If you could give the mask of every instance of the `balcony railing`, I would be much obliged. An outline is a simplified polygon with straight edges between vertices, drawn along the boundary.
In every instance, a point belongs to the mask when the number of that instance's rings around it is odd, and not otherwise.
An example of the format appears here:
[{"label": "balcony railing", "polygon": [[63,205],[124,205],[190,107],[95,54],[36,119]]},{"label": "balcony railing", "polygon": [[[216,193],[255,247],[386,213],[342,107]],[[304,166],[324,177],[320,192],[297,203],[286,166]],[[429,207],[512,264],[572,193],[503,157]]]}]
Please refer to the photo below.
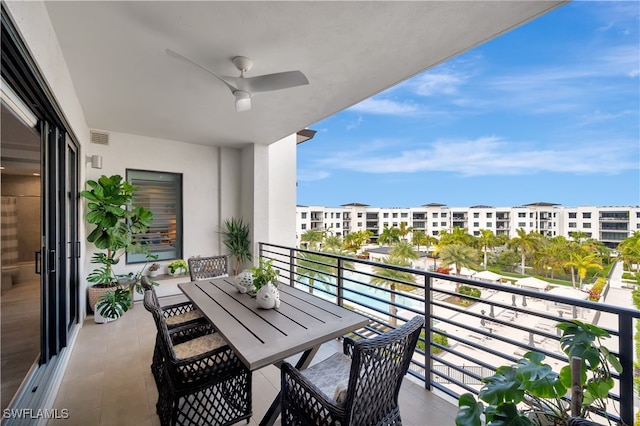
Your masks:
[{"label": "balcony railing", "polygon": [[[399,325],[417,314],[425,316],[428,331],[421,336],[408,373],[422,381],[428,390],[437,389],[455,398],[466,392],[477,393],[482,385],[481,378],[491,375],[499,365],[516,363],[527,351],[540,351],[556,372],[567,363],[567,358],[559,347],[560,332],[554,326],[560,321],[574,318],[598,325],[612,334],[604,343],[619,359],[623,366],[623,373],[614,376],[615,386],[609,396],[612,402],[606,415],[615,421],[633,425],[633,376],[634,320],[640,317],[640,311],[523,288],[425,271],[430,265],[418,265],[421,269],[406,268],[354,258],[264,243],[260,243],[260,256],[269,259],[280,271],[281,282],[303,289],[369,316],[372,320],[370,325],[356,333],[361,336],[374,336]],[[459,305],[460,294],[455,291],[461,284],[481,289],[481,297],[463,296],[467,305]]]}]

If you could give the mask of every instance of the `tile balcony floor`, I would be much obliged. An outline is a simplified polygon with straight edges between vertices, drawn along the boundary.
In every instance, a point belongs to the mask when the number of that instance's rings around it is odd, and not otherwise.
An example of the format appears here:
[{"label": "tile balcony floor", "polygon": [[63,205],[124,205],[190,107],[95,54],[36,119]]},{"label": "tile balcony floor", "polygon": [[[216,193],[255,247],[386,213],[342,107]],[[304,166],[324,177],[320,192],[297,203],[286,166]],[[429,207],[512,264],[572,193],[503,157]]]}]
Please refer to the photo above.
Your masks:
[{"label": "tile balcony floor", "polygon": [[[150,369],[151,359],[156,331],[151,315],[139,302],[135,307],[119,320],[108,324],[96,324],[91,315],[87,318],[79,334],[53,408],[69,410],[68,419],[50,420],[47,425],[110,426],[154,426],[160,423],[155,411],[157,391]],[[453,425],[457,407],[451,403],[425,390],[422,384],[405,378],[399,397],[403,424],[418,426],[438,426]],[[280,373],[276,367],[270,366],[253,372],[253,416],[248,424],[257,425],[279,390]],[[322,346],[315,359],[320,361],[342,348],[336,340]],[[161,304],[169,304],[184,300],[184,296],[161,297]]]}]

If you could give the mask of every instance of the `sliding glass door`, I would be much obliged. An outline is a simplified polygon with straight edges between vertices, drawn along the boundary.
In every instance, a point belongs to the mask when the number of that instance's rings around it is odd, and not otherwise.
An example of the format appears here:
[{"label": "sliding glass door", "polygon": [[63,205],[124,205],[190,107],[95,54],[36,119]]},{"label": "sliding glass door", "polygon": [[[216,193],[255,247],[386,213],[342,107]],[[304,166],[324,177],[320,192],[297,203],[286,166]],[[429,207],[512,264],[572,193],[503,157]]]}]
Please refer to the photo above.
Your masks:
[{"label": "sliding glass door", "polygon": [[[79,305],[81,283],[79,279],[79,145],[61,109],[14,25],[3,3],[2,8],[2,63],[0,67],[3,83],[17,98],[16,103],[25,105],[36,118],[40,142],[40,157],[37,171],[40,175],[40,212],[41,222],[37,225],[40,229],[39,253],[36,258],[37,269],[40,274],[40,365],[46,364],[66,346],[72,328],[78,324],[80,312]],[[2,149],[2,160],[8,164],[9,160]]]}]

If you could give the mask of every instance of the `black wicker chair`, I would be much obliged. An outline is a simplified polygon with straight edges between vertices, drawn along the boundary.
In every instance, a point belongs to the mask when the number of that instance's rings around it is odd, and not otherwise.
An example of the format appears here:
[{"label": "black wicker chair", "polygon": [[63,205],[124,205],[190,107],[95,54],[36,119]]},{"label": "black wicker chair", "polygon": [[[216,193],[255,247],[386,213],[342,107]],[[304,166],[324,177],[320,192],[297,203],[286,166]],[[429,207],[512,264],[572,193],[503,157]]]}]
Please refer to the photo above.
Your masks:
[{"label": "black wicker chair", "polygon": [[191,281],[202,280],[227,275],[227,256],[212,256],[208,257],[196,257],[188,259],[188,264]]},{"label": "black wicker chair", "polygon": [[206,322],[168,329],[161,310],[156,305],[152,291],[146,291],[144,297],[144,307],[152,313],[158,332],[160,347],[164,361],[157,381],[158,393],[157,412],[163,426],[172,426],[229,425],[245,419],[248,423],[252,414],[251,393],[252,375],[218,333]]},{"label": "black wicker chair", "polygon": [[[151,292],[152,301],[155,305],[162,313],[163,320],[169,330],[180,327],[202,324],[202,323],[209,324],[208,322],[191,302],[187,301],[169,305],[161,306],[154,288],[149,282],[147,276],[141,277],[141,286],[145,289],[145,295],[147,291]],[[157,385],[159,384],[161,371],[164,358],[161,349],[160,333],[157,333],[151,367],[152,372]]]},{"label": "black wicker chair", "polygon": [[154,303],[159,307],[169,328],[186,325],[186,324],[205,320],[200,311],[189,301],[182,302],[169,305],[161,306],[154,288],[150,283],[147,277],[143,276],[141,279],[141,285],[145,291],[151,291],[153,296]]},{"label": "black wicker chair", "polygon": [[424,318],[418,315],[401,327],[371,339],[354,340],[348,337],[344,338],[344,354],[338,353],[305,370],[299,371],[285,361],[281,369],[281,396],[282,408],[281,419],[282,425],[401,425],[401,418],[398,403],[398,395],[403,378],[407,371],[418,339],[424,323]]}]

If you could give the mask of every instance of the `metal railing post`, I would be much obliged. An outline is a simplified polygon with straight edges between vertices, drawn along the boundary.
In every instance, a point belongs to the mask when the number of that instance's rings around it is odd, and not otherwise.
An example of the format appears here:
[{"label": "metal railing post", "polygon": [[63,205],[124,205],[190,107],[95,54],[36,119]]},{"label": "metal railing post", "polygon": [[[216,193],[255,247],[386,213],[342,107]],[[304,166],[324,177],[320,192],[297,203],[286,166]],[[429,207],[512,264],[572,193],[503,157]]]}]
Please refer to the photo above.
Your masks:
[{"label": "metal railing post", "polygon": [[431,287],[432,277],[425,274],[424,291],[424,304],[425,302],[424,310],[426,318],[425,321],[425,375],[424,373],[425,381],[425,389],[431,391],[433,365],[432,348],[431,344],[432,340],[432,336],[431,329],[433,325],[431,295],[432,294]]},{"label": "metal railing post", "polygon": [[622,365],[623,371],[619,378],[620,410],[620,417],[623,424],[628,425],[634,424],[634,394],[633,373],[634,369],[633,362],[634,344],[633,321],[633,317],[623,314],[619,314],[618,318],[619,330],[619,360]]},{"label": "metal railing post", "polygon": [[337,304],[342,307],[344,303],[344,296],[343,287],[344,289],[343,275],[344,271],[343,266],[343,259],[338,258],[337,267],[338,268],[337,273]]},{"label": "metal railing post", "polygon": [[291,248],[289,252],[290,262],[290,267],[289,265],[290,271],[290,287],[294,287],[295,272],[294,270],[295,264],[294,260],[295,256],[295,248]]}]

